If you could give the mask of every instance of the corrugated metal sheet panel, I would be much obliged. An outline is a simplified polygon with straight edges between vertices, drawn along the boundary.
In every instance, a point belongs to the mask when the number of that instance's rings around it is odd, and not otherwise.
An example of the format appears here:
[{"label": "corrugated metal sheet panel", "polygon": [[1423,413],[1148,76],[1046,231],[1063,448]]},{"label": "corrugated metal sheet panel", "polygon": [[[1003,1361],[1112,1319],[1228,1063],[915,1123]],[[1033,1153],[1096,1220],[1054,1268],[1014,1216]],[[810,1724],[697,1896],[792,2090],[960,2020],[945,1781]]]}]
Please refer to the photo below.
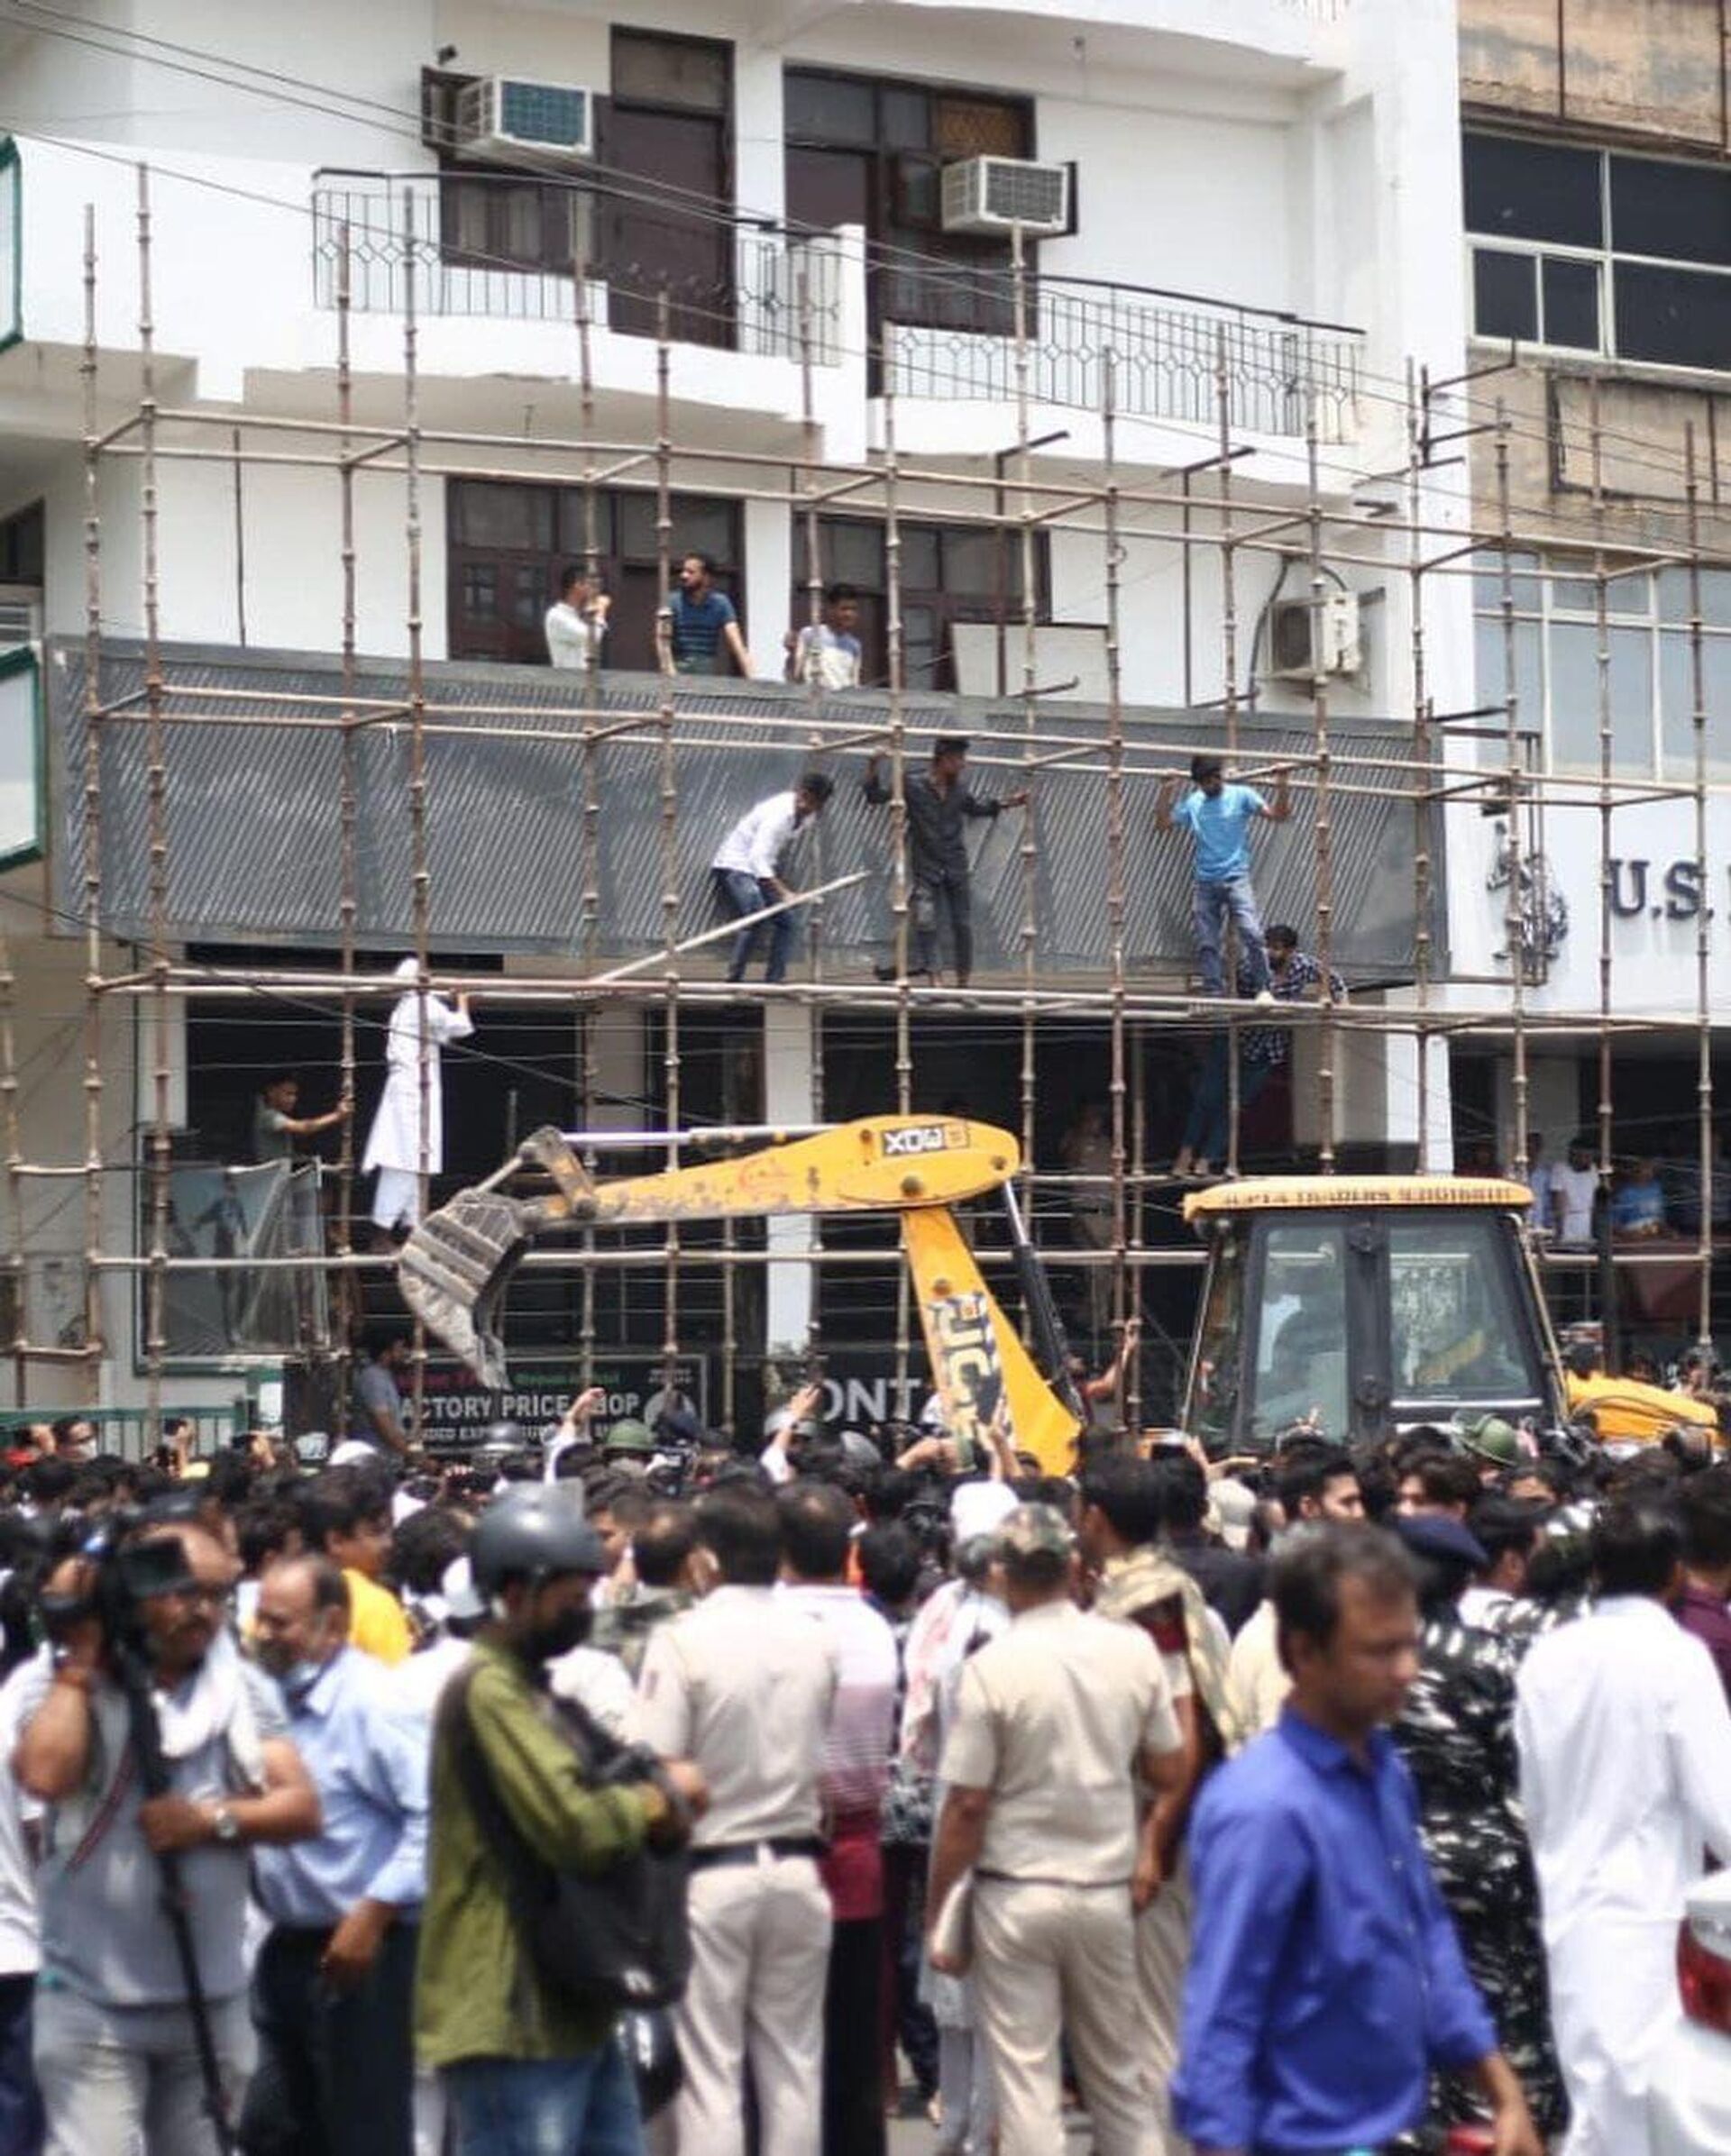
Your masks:
[{"label": "corrugated metal sheet panel", "polygon": [[[335,941],[338,928],[341,678],[334,656],[173,645],[163,650],[168,729],[168,928],[177,940]],[[424,671],[429,722],[426,765],[432,938],[442,950],[543,954],[574,950],[581,924],[582,746],[535,735],[582,729],[582,685],[542,669],[441,662]],[[719,839],[744,809],[814,761],[828,761],[841,783],[820,829],[813,882],[865,868],[868,880],[827,904],[825,946],[859,957],[884,955],[892,935],[889,812],[862,800],[863,734],[887,719],[887,698],[868,691],[826,702],[820,717],[853,745],[828,759],[811,750],[804,692],[774,685],[680,681],[675,734],[679,933],[710,925],[709,864]],[[597,746],[600,949],[609,956],[636,956],[663,938],[660,685],[652,676],[601,675],[603,724],[624,729]],[[1096,753],[1094,770],[1042,769],[1036,776],[1035,950],[1042,973],[1097,973],[1105,965],[1107,788]],[[1414,939],[1413,807],[1393,772],[1388,793],[1335,798],[1336,954],[1350,974],[1390,981],[1410,973]],[[387,718],[356,739],[358,935],[366,946],[400,947],[410,935],[409,726]],[[1127,780],[1126,953],[1136,972],[1180,973],[1190,962],[1188,845],[1153,836],[1154,778]],[[151,918],[144,725],[121,718],[103,725],[103,924],[118,936],[145,934]],[[69,640],[49,647],[59,843],[53,851],[57,905],[71,916],[81,907],[84,647]],[[975,831],[974,893],[980,973],[1020,973],[1023,903],[1021,817],[1010,814]],[[994,700],[926,697],[905,708],[912,754],[937,730],[973,731],[979,790],[1005,792],[1020,783],[1021,713]],[[1258,836],[1255,875],[1266,920],[1290,919],[1308,939],[1314,925],[1314,847],[1308,794],[1289,825]],[[1125,735],[1139,760],[1177,761],[1180,745],[1214,731],[1217,715],[1127,710]],[[1335,720],[1332,732],[1340,754],[1407,761],[1411,731],[1392,721]],[[1242,762],[1259,764],[1309,752],[1309,727],[1289,720],[1241,726]],[[136,644],[104,646],[101,696],[142,714],[143,661]],[[1041,711],[1042,757],[1056,735],[1098,745],[1106,732],[1103,708],[1064,703]],[[366,702],[402,703],[408,687],[400,663],[366,661],[356,687]],[[248,713],[245,725],[190,723],[210,708]],[[283,722],[328,714],[328,729]]]}]

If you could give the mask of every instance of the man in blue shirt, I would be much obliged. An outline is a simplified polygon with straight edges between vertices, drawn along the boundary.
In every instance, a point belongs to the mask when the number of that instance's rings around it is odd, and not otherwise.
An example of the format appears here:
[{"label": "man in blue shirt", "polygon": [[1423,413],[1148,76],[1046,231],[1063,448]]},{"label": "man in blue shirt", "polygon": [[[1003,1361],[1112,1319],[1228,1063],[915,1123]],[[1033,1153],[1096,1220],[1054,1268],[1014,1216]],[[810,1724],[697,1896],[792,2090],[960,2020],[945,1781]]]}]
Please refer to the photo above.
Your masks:
[{"label": "man in blue shirt", "polygon": [[1470,1977],[1419,1842],[1413,1786],[1386,1730],[1416,1675],[1417,1610],[1410,1560],[1392,1538],[1369,1525],[1339,1523],[1304,1529],[1271,1567],[1280,1652],[1293,1687],[1278,1724],[1212,1777],[1197,1805],[1189,1836],[1196,1914],[1172,2112],[1199,2156],[1355,2156],[1381,2148],[1424,2118],[1430,2069],[1468,2073],[1492,2106],[1495,2156],[1543,2156],[1520,2086],[1497,2048],[1490,2017]]},{"label": "man in blue shirt", "polygon": [[253,2012],[262,2051],[243,2121],[243,2145],[334,2156],[410,2156],[412,2146],[412,1996],[418,1921],[425,1891],[427,1819],[427,1752],[425,1725],[415,1719],[381,1664],[348,1644],[349,1592],[343,1573],[325,1558],[307,1555],[274,1565],[261,1582],[255,1620],[259,1659],[279,1681],[289,1711],[289,1728],[319,1796],[324,1823],[316,1838],[254,1856],[254,1892],[272,1923],[253,1976]]},{"label": "man in blue shirt", "polygon": [[750,679],[754,670],[732,601],[715,586],[716,563],[707,553],[691,553],[682,558],[677,588],[670,596],[662,619],[664,626],[664,666],[682,674],[714,675],[722,671],[720,653],[724,642],[741,676]]},{"label": "man in blue shirt", "polygon": [[1268,956],[1250,875],[1249,828],[1257,817],[1283,824],[1292,814],[1287,771],[1279,770],[1272,804],[1252,788],[1226,781],[1219,758],[1201,754],[1191,759],[1191,788],[1180,794],[1182,781],[1164,781],[1154,808],[1156,829],[1164,832],[1177,826],[1190,831],[1195,847],[1194,932],[1204,994],[1219,999],[1226,994],[1223,945],[1225,922],[1229,915],[1238,933],[1240,964],[1249,974],[1257,1000],[1270,1000]]}]

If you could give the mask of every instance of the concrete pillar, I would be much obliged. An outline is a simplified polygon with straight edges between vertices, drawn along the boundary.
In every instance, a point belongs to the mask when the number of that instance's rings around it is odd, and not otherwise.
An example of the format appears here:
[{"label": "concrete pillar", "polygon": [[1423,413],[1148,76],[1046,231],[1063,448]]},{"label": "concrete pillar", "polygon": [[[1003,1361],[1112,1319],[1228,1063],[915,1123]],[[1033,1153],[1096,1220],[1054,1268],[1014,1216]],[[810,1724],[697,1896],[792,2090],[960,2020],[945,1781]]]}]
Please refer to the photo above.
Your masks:
[{"label": "concrete pillar", "polygon": [[789,626],[792,566],[791,518],[784,506],[774,502],[746,501],[744,515],[746,562],[744,627],[757,678],[773,681],[781,677],[783,659],[783,638]]},{"label": "concrete pillar", "polygon": [[[805,1352],[815,1301],[814,1270],[799,1254],[810,1253],[816,1244],[816,1221],[810,1214],[771,1218],[766,1224],[767,1247],[772,1258],[766,1268],[765,1353],[772,1358],[800,1357]],[[778,1001],[766,1007],[764,1022],[764,1121],[803,1124],[811,1121],[813,1076],[819,1053],[819,1023],[816,1010]],[[795,1262],[774,1262],[778,1256]]]}]

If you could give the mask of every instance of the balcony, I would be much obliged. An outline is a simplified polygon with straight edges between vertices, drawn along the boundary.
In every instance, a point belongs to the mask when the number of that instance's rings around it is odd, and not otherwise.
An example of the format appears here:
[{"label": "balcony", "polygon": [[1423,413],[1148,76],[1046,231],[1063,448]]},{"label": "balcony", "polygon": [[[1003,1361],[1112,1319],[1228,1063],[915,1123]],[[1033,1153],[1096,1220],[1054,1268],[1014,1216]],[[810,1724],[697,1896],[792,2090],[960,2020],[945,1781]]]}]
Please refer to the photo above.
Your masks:
[{"label": "balcony", "polygon": [[[315,303],[325,310],[338,306],[346,229],[351,306],[360,313],[401,315],[412,292],[418,315],[547,323],[572,328],[578,313],[573,269],[533,261],[459,252],[444,231],[441,175],[326,170],[315,176],[313,222]],[[589,279],[588,319],[594,329],[654,335],[661,293],[666,292],[670,332],[676,342],[744,354],[801,361],[829,366],[839,363],[841,250],[829,239],[796,240],[779,229],[738,221],[731,231],[731,275],[669,277],[657,263],[609,262],[605,274]],[[522,188],[522,181],[465,172],[463,185]],[[584,196],[572,189],[571,224]]]},{"label": "balcony", "polygon": [[[731,273],[671,278],[658,262],[609,262],[588,282],[587,317],[593,329],[630,336],[655,335],[664,291],[674,343],[832,369],[874,358],[866,379],[875,391],[891,376],[900,397],[937,402],[1010,403],[1019,391],[1010,272],[941,264],[935,273],[868,265],[857,231],[803,235],[762,222],[735,221],[720,249]],[[1321,442],[1345,443],[1357,431],[1361,333],[1286,314],[1225,305],[1202,296],[1065,277],[1030,278],[1026,390],[1034,404],[1099,413],[1110,381],[1118,416],[1214,428],[1223,409],[1232,430],[1291,440],[1304,437],[1313,412]],[[315,305],[337,306],[346,244],[350,306],[362,315],[401,315],[411,293],[418,315],[547,324],[569,332],[579,312],[573,275],[537,237],[544,263],[457,251],[444,231],[441,175],[325,170],[316,176],[313,200]],[[576,227],[584,196],[573,187],[563,215]],[[486,184],[522,190],[524,182],[502,178]]]}]

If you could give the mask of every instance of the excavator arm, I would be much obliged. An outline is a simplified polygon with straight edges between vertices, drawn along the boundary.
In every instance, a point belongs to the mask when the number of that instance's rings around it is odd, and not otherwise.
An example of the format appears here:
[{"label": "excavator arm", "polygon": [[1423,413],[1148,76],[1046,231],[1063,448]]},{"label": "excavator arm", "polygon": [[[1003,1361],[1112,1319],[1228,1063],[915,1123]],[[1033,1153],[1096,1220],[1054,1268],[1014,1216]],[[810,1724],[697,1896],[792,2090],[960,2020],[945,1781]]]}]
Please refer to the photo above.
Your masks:
[{"label": "excavator arm", "polygon": [[[1020,1167],[1020,1149],[1010,1133],[964,1119],[872,1117],[744,1156],[596,1183],[559,1131],[537,1130],[489,1182],[462,1192],[413,1229],[398,1257],[398,1283],[410,1310],[489,1386],[502,1387],[508,1376],[498,1322],[508,1281],[536,1240],[593,1228],[715,1219],[870,1211],[897,1214],[934,1378],[952,1430],[980,1438],[1002,1411],[1016,1443],[1053,1473],[1067,1470],[1082,1421],[1061,1330],[1039,1263],[1011,1198],[1008,1206],[1021,1284],[1049,1382],[989,1292],[949,1207],[1009,1184]],[[512,1196],[504,1185],[538,1173],[553,1188],[534,1197]]]}]

